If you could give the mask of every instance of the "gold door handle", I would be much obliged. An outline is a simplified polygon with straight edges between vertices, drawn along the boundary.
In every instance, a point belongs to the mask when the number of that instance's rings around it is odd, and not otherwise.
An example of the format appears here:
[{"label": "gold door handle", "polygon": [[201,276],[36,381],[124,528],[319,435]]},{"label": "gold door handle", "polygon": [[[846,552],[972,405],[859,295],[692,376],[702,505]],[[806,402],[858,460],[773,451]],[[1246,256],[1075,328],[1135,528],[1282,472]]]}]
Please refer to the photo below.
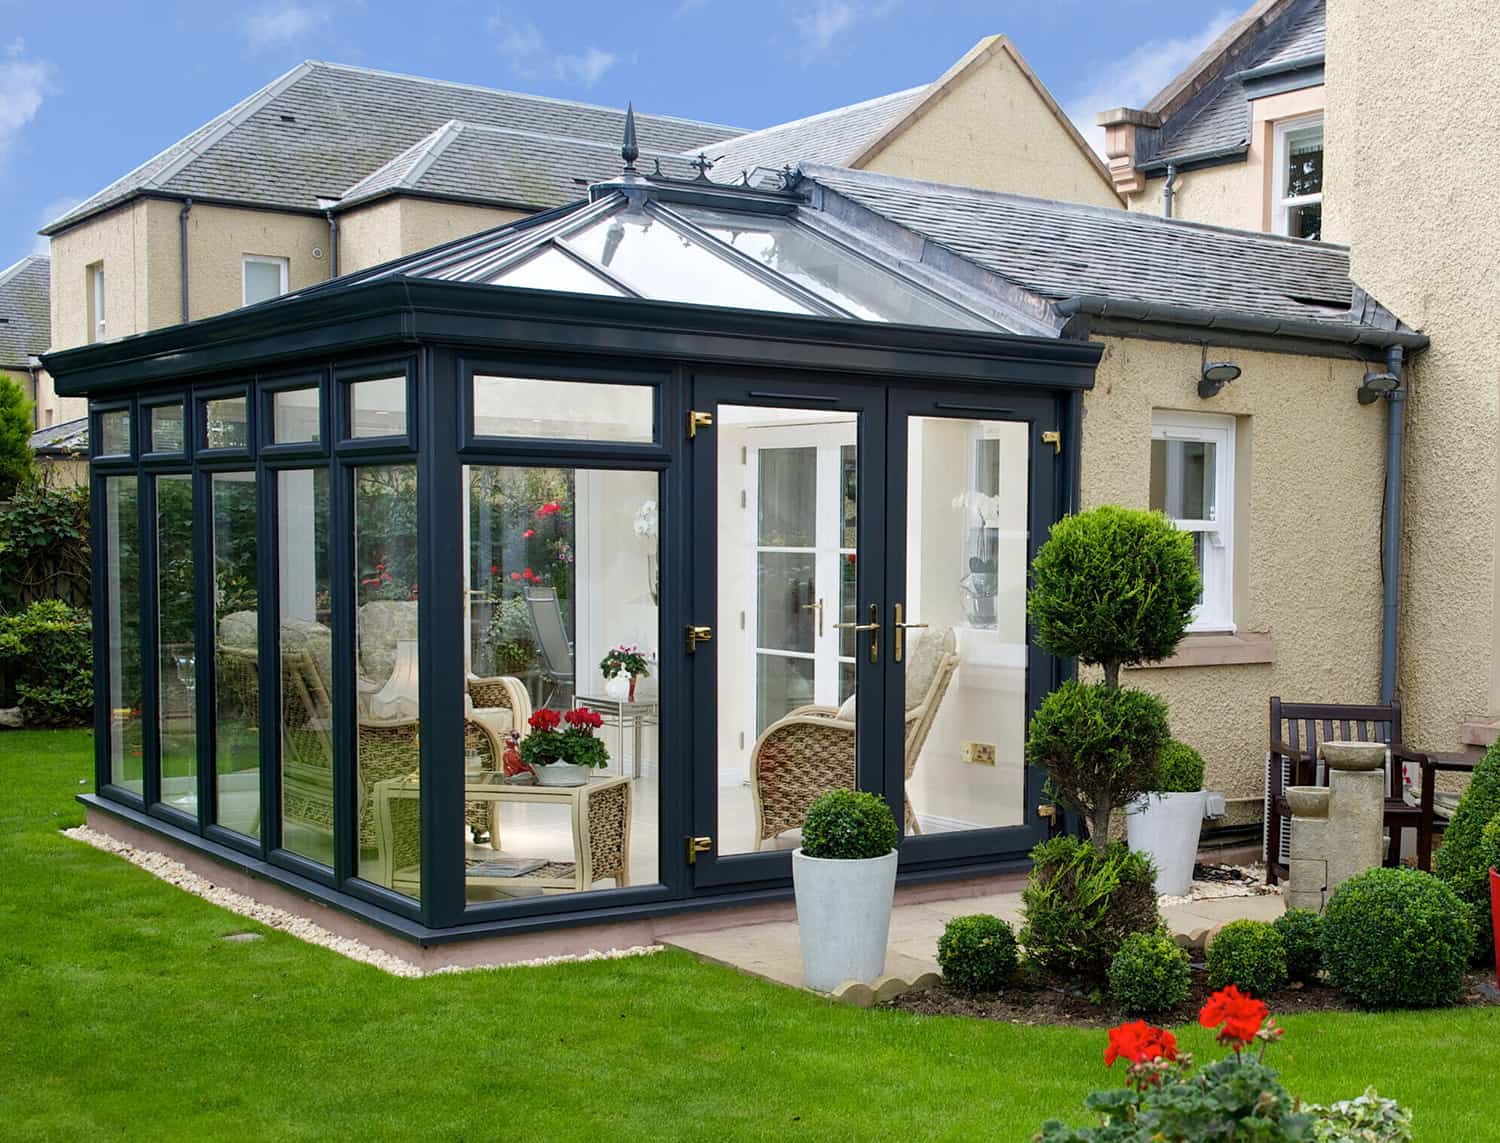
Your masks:
[{"label": "gold door handle", "polygon": [[802,605],[800,609],[807,610],[816,610],[818,619],[818,637],[821,638],[824,634],[824,602],[820,597],[816,602]]},{"label": "gold door handle", "polygon": [[870,632],[870,637],[869,659],[872,664],[878,662],[878,653],[880,624],[878,618],[878,605],[871,603],[869,607],[870,622],[864,624],[850,623],[839,623],[833,625],[836,630],[851,630],[857,632]]},{"label": "gold door handle", "polygon": [[904,615],[904,609],[902,604],[895,604],[894,609],[894,617],[893,626],[895,630],[894,639],[894,661],[899,662],[903,661],[904,649],[904,634],[905,630],[926,628],[930,625],[923,623],[908,623],[903,621]]}]

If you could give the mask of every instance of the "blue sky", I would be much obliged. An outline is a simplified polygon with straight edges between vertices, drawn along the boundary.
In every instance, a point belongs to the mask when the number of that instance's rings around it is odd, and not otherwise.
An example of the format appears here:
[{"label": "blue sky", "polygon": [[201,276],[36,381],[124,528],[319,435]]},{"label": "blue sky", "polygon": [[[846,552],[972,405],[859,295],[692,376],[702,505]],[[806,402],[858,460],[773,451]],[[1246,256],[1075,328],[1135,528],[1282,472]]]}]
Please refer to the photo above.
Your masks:
[{"label": "blue sky", "polygon": [[534,3],[298,0],[69,4],[0,0],[0,268],[39,246],[35,229],[304,59],[323,59],[610,105],[633,99],[638,109],[758,128],[933,80],[985,34],[1007,33],[1069,114],[1089,123],[1095,110],[1147,100],[1237,14],[1237,6],[1210,0],[655,0]]}]

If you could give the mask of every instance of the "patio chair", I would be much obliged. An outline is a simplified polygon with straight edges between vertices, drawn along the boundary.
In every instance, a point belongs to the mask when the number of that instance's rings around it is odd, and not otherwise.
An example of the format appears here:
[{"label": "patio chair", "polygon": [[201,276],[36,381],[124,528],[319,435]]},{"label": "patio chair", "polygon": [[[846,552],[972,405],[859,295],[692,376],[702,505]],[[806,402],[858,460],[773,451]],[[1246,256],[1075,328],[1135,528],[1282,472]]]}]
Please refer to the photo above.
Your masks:
[{"label": "patio chair", "polygon": [[[750,770],[756,846],[802,824],[813,801],[828,790],[855,788],[856,727],[850,702],[840,709],[810,705],[796,708],[763,731],[752,748]],[[952,627],[930,630],[916,642],[905,668],[907,707],[904,717],[904,779],[908,783],[959,661]],[[908,795],[904,795],[906,833],[919,834],[921,830]]]},{"label": "patio chair", "polygon": [[531,587],[523,589],[530,626],[540,657],[542,674],[550,689],[539,705],[544,707],[550,705],[559,694],[573,695],[575,683],[574,644],[568,637],[559,600],[555,589],[548,587]]}]

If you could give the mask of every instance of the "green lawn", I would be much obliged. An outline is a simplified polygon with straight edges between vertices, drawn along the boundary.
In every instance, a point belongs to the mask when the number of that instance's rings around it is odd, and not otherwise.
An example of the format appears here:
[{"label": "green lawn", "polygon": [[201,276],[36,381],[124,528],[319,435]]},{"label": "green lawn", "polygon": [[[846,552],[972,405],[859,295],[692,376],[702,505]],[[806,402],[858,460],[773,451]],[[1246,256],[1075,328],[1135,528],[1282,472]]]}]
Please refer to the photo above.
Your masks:
[{"label": "green lawn", "polygon": [[[88,737],[79,732],[4,732],[0,748],[0,1137],[7,1139],[120,1138],[474,1139],[1025,1139],[1048,1114],[1078,1119],[1085,1091],[1105,1081],[1102,1032],[1020,1027],[842,1008],[670,953],[651,958],[403,980],[273,932],[257,943],[223,942],[221,936],[254,926],[56,832],[83,816],[74,799],[90,769]],[[1500,1010],[1289,1018],[1280,1060],[1292,1090],[1323,1101],[1356,1094],[1370,1083],[1415,1107],[1419,1139],[1495,1139],[1493,1083],[1500,1070]],[[1187,1046],[1206,1053],[1207,1036],[1192,1028]]]}]

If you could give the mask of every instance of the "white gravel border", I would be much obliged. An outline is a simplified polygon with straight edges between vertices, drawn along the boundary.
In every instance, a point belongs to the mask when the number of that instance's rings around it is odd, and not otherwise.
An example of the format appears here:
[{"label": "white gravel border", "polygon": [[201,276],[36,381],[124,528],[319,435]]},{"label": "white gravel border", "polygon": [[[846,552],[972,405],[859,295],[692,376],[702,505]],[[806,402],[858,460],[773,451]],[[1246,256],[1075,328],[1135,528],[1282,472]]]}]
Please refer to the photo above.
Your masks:
[{"label": "white gravel border", "polygon": [[130,846],[107,834],[80,826],[60,831],[72,839],[116,855],[164,881],[234,913],[317,946],[327,948],[354,961],[366,963],[397,977],[410,978],[470,971],[492,967],[534,967],[575,962],[620,959],[659,953],[665,946],[652,945],[531,959],[493,966],[447,966],[425,971],[417,964],[354,939],[340,936],[308,919],[258,901],[206,879],[163,853]]}]

